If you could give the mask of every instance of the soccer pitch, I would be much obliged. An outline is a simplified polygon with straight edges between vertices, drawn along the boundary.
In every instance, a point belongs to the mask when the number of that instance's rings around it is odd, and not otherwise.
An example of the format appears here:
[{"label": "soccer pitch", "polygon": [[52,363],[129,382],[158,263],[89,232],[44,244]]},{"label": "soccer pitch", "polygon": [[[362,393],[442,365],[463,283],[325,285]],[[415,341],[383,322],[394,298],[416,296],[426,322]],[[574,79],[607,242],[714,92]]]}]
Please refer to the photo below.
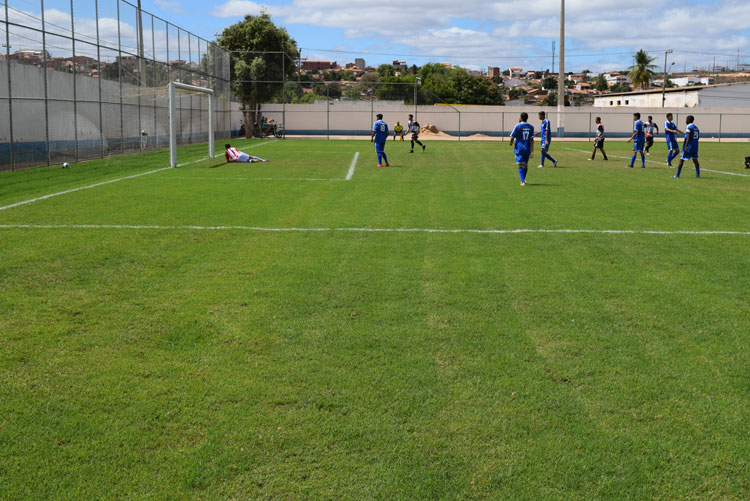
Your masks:
[{"label": "soccer pitch", "polygon": [[608,160],[589,161],[591,142],[551,143],[560,167],[537,169],[538,152],[530,164],[527,186],[521,187],[509,143],[439,142],[426,139],[427,151],[408,154],[408,143],[386,143],[391,167],[378,169],[370,141],[232,141],[240,150],[272,160],[263,164],[225,164],[222,158],[200,160],[206,145],[181,148],[178,168],[169,170],[167,150],[0,175],[0,499],[152,498],[157,499],[747,499],[750,488],[750,173],[742,168],[747,144],[702,143],[700,180],[689,162],[677,181],[666,165],[663,141],[655,146],[645,169],[624,169],[630,158],[628,143],[607,143]]}]

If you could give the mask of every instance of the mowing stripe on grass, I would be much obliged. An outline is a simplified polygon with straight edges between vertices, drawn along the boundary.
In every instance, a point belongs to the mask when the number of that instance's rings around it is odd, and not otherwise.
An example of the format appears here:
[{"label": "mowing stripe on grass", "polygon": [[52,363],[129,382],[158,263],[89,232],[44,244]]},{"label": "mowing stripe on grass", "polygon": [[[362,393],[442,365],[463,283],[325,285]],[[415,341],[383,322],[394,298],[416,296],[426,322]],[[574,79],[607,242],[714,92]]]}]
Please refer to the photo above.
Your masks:
[{"label": "mowing stripe on grass", "polygon": [[[114,179],[72,189],[46,195],[0,207],[0,211],[23,205],[24,205],[62,195],[93,188],[121,181],[141,177],[173,168],[171,167],[164,167],[155,170]],[[179,167],[199,162],[207,159],[209,157],[204,157],[199,159],[183,163],[176,165]]]},{"label": "mowing stripe on grass", "polygon": [[346,180],[348,181],[352,179],[359,155],[359,152],[356,152],[350,165],[350,166],[349,170],[345,179]]},{"label": "mowing stripe on grass", "polygon": [[722,230],[626,230],[604,229],[441,229],[419,228],[372,228],[350,227],[324,227],[312,228],[295,227],[281,228],[234,225],[218,225],[214,226],[192,225],[132,225],[110,224],[71,224],[67,225],[21,224],[0,224],[0,229],[122,229],[145,230],[234,230],[264,232],[353,232],[376,233],[431,233],[454,234],[593,234],[652,235],[733,235],[750,236],[750,231]]},{"label": "mowing stripe on grass", "polygon": [[[746,174],[715,170],[701,167],[701,170],[708,172],[717,173],[736,176],[745,177],[750,177],[750,175]],[[584,150],[565,147],[560,148],[566,150],[586,153],[590,153],[590,151]],[[647,159],[646,162],[667,166],[668,164],[666,162],[662,162],[650,160]],[[632,157],[627,157],[615,155],[608,155],[608,157],[630,160]]]}]

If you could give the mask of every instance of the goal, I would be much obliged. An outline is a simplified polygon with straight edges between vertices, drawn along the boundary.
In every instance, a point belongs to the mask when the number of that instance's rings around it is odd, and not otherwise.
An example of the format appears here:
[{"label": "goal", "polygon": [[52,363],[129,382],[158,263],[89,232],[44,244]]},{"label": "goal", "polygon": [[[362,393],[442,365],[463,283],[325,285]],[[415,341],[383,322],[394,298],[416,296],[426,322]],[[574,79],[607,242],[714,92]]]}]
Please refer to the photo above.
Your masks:
[{"label": "goal", "polygon": [[177,167],[178,123],[178,99],[177,90],[185,91],[206,95],[208,103],[208,154],[209,158],[215,158],[214,135],[214,91],[211,89],[185,84],[178,82],[171,82],[169,85],[169,133],[170,155],[170,163],[171,167]]}]

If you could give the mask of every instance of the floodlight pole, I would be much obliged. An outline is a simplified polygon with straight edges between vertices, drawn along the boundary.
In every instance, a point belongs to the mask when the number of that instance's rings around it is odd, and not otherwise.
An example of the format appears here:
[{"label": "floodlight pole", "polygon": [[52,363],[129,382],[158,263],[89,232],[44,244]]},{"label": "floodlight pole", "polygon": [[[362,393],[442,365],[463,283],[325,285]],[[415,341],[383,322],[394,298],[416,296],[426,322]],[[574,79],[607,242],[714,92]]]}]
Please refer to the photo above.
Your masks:
[{"label": "floodlight pole", "polygon": [[564,44],[565,38],[565,33],[564,29],[565,23],[565,0],[561,0],[560,29],[560,39],[558,87],[558,102],[557,106],[558,130],[558,137],[564,137],[564,117],[563,119],[565,100],[565,84],[564,80],[565,76],[564,71],[565,48]]},{"label": "floodlight pole", "polygon": [[668,54],[672,53],[674,51],[670,49],[665,51],[664,67],[664,71],[662,87],[662,108],[666,107],[665,106],[665,91],[667,83],[667,62]]}]

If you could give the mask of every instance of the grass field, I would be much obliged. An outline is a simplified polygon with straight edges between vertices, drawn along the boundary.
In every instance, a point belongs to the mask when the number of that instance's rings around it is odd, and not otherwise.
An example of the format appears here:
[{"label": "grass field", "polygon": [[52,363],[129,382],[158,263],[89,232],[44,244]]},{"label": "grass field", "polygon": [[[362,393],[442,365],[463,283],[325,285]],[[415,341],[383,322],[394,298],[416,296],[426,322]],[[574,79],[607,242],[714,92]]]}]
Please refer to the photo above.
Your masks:
[{"label": "grass field", "polygon": [[[428,150],[410,155],[406,144],[387,143],[392,167],[377,169],[369,141],[239,141],[240,149],[272,160],[266,164],[228,165],[218,158],[153,172],[169,164],[167,151],[76,164],[66,171],[54,166],[0,175],[0,499],[647,499],[749,499],[750,487],[750,177],[742,165],[746,144],[701,144],[702,180],[687,165],[678,181],[664,164],[663,143],[649,158],[648,169],[624,169],[629,144],[608,143],[609,162],[586,160],[591,143],[552,143],[560,168],[529,169],[528,185],[521,188],[508,143],[427,142]],[[179,162],[193,161],[204,155],[205,145],[182,148]]]}]

